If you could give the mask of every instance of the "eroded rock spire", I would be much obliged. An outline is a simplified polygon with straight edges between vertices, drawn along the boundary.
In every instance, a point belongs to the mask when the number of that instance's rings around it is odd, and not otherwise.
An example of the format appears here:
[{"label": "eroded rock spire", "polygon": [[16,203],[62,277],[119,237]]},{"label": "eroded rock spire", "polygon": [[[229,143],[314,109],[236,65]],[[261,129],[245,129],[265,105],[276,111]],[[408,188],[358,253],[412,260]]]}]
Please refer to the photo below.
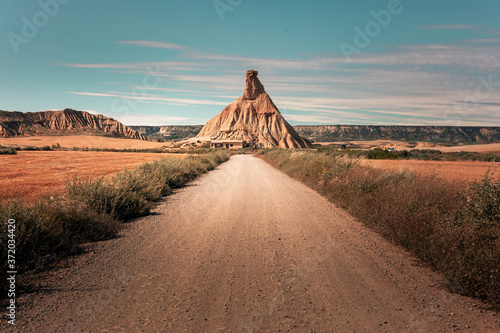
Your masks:
[{"label": "eroded rock spire", "polygon": [[243,97],[244,99],[249,100],[254,100],[261,94],[265,92],[264,87],[258,78],[258,71],[251,69],[252,70],[247,70],[246,75],[245,91]]},{"label": "eroded rock spire", "polygon": [[265,92],[264,87],[257,77],[258,72],[252,69],[246,72],[245,90],[242,96],[234,101],[206,124],[197,137],[207,140],[243,140],[246,145],[269,148],[271,147],[294,148],[311,148],[312,146],[310,142],[300,137],[293,128],[283,117],[269,95]]}]

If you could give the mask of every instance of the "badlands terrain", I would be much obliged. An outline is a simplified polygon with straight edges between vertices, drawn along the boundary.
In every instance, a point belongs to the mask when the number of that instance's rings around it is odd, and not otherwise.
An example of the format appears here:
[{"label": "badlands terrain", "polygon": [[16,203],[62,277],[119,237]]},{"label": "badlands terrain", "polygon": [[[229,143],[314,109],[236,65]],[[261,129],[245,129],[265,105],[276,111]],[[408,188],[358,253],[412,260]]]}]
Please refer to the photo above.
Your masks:
[{"label": "badlands terrain", "polygon": [[[292,126],[286,121],[257,77],[258,71],[248,70],[243,94],[203,126],[139,126],[132,128],[108,117],[70,109],[29,113],[0,111],[0,146],[8,154],[17,148],[16,154],[0,155],[0,199],[22,194],[26,210],[35,201],[50,195],[57,196],[72,177],[105,177],[105,182],[118,172],[167,157],[176,163],[165,162],[166,170],[158,162],[153,170],[147,166],[134,176],[130,172],[123,183],[105,183],[104,192],[84,192],[75,206],[114,195],[136,201],[108,200],[99,204],[131,202],[146,204],[154,213],[130,220],[124,219],[118,237],[103,241],[78,245],[84,254],[56,261],[47,269],[22,276],[22,292],[18,299],[17,332],[279,332],[284,331],[311,332],[500,332],[500,319],[487,303],[446,291],[444,278],[408,252],[384,239],[318,193],[282,173],[255,156],[240,154],[181,188],[177,186],[208,170],[207,163],[214,162],[217,154],[201,154],[194,158],[166,153],[171,149],[205,147],[207,140],[243,140],[252,147],[310,149],[317,145],[358,149],[436,149],[444,151],[500,152],[500,128],[389,126]],[[403,170],[441,177],[454,182],[467,182],[479,179],[488,171],[497,171],[499,163],[462,161],[364,160],[359,162],[394,172]],[[174,193],[158,201],[147,201],[148,190],[155,194],[158,179]],[[334,170],[311,165],[312,175],[325,184]],[[64,229],[72,221],[58,220],[50,197],[47,202],[49,220]],[[113,209],[100,215],[121,216]],[[118,152],[126,149],[144,152]],[[305,152],[291,151],[298,156]]]},{"label": "badlands terrain", "polygon": [[76,134],[80,133],[95,134],[112,134],[117,136],[145,140],[144,136],[136,131],[111,118],[98,114],[92,114],[88,112],[68,109],[57,111],[25,112],[10,112],[0,110],[0,136],[7,137],[25,135],[48,134]]}]

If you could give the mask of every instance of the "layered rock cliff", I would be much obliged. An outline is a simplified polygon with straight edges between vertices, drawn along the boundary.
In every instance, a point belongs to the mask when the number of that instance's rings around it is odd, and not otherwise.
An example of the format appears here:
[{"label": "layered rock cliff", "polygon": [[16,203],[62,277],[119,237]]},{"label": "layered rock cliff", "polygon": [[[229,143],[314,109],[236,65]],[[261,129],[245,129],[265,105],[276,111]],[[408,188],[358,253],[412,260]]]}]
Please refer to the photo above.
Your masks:
[{"label": "layered rock cliff", "polygon": [[252,70],[248,70],[246,74],[246,81],[244,94],[233,102],[207,123],[200,132],[197,137],[221,140],[243,140],[248,144],[255,146],[268,148],[272,147],[291,148],[313,148],[310,142],[300,137],[290,124],[285,120],[267,93],[265,92],[264,87],[257,76],[259,72]]},{"label": "layered rock cliff", "polygon": [[354,140],[376,140],[380,139],[410,141],[421,141],[438,143],[455,144],[490,143],[500,141],[500,127],[461,127],[439,126],[388,126],[366,125],[318,125],[316,126],[294,126],[295,130],[302,136],[320,142]]},{"label": "layered rock cliff", "polygon": [[159,140],[179,140],[188,139],[196,136],[200,131],[203,127],[203,125],[166,125],[164,126],[128,126],[132,129],[137,131],[143,135],[148,139]]},{"label": "layered rock cliff", "polygon": [[78,134],[87,133],[96,135],[109,134],[136,139],[147,140],[144,136],[138,132],[113,119],[99,114],[95,115],[85,111],[78,111],[70,109],[66,109],[59,111],[27,112],[18,112],[0,111],[0,136],[6,137],[28,135],[47,135]]}]

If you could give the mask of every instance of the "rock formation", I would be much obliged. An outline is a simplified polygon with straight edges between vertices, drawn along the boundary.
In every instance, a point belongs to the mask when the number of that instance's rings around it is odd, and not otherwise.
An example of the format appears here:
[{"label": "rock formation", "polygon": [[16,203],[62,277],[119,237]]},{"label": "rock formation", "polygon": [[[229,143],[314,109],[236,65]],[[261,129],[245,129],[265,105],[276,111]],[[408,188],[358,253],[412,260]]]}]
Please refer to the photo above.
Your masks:
[{"label": "rock formation", "polygon": [[311,143],[299,136],[293,128],[283,117],[269,96],[265,91],[263,86],[257,76],[259,72],[249,69],[246,73],[246,81],[244,94],[233,102],[207,123],[196,137],[200,138],[216,140],[244,140],[248,145],[268,148],[272,147],[291,148],[312,148]]},{"label": "rock formation", "polygon": [[196,136],[200,131],[203,127],[203,125],[167,125],[163,126],[128,126],[132,129],[137,131],[143,135],[148,139],[159,140],[175,140],[175,141],[188,139]]},{"label": "rock formation", "polygon": [[314,126],[295,126],[294,129],[303,137],[320,142],[329,142],[351,140],[381,140],[421,141],[448,144],[462,144],[489,143],[500,142],[500,127],[463,127],[441,126],[412,126],[368,125],[318,125]]},{"label": "rock formation", "polygon": [[83,111],[78,111],[70,109],[65,109],[60,111],[26,112],[18,112],[0,111],[0,136],[6,137],[26,135],[50,135],[73,134],[83,134],[87,133],[96,135],[111,134],[136,139],[146,140],[144,136],[138,132],[109,117],[106,117],[101,114],[96,115]]}]

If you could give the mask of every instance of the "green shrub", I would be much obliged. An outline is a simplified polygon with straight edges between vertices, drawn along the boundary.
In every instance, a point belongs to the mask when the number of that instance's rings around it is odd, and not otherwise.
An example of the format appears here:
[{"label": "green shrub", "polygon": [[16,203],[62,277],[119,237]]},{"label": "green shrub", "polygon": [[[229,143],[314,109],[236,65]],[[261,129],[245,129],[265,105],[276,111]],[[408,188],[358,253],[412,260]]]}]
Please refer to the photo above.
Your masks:
[{"label": "green shrub", "polygon": [[13,155],[17,154],[17,152],[15,148],[9,147],[0,147],[0,155]]},{"label": "green shrub", "polygon": [[487,299],[500,309],[500,179],[494,180],[490,175],[486,175],[483,180],[472,183],[466,192],[462,194],[461,199],[462,207],[448,225],[445,233],[448,238],[447,259],[442,265],[447,272],[449,286],[454,290],[461,293]]},{"label": "green shrub", "polygon": [[492,153],[464,152],[456,152],[444,153],[438,150],[430,149],[425,149],[399,150],[390,152],[379,148],[368,150],[357,150],[341,149],[329,147],[318,147],[316,151],[322,154],[338,156],[361,157],[365,157],[369,159],[408,159],[431,160],[447,160],[451,161],[462,160],[480,161],[487,162],[500,162],[500,155]]},{"label": "green shrub", "polygon": [[[56,200],[44,200],[31,205],[23,202],[21,198],[0,201],[0,227],[6,231],[9,218],[15,220],[16,260],[18,272],[41,269],[58,258],[74,252],[77,248],[77,244],[111,238],[115,236],[119,228],[119,223],[108,215],[95,213],[92,208],[85,205],[80,202]],[[0,265],[2,280],[5,281],[7,258],[7,233],[2,231],[0,238]],[[1,297],[6,297],[4,292]],[[2,287],[6,286],[1,282]]]},{"label": "green shrub", "polygon": [[210,151],[210,154],[191,156],[181,159],[174,159],[168,158],[144,164],[133,170],[118,173],[108,182],[102,177],[96,179],[91,177],[84,179],[76,177],[67,184],[67,195],[70,199],[80,201],[93,208],[96,212],[108,214],[121,221],[142,216],[149,214],[152,202],[158,201],[162,196],[170,194],[172,189],[180,187],[197,176],[214,168],[228,158],[227,152],[222,151],[216,152]]},{"label": "green shrub", "polygon": [[[146,215],[150,212],[150,205],[144,196],[139,192],[134,191],[133,182],[140,186],[134,179],[129,179],[127,182],[123,180],[119,184],[105,182],[103,177],[95,179],[91,177],[84,179],[76,177],[67,184],[67,195],[71,200],[83,202],[99,214],[107,214],[122,221],[128,219]],[[117,174],[113,180],[119,178],[123,178],[122,174]]]},{"label": "green shrub", "polygon": [[38,147],[34,146],[25,146],[27,147],[23,147],[22,150],[31,151],[37,151],[42,150]]}]

